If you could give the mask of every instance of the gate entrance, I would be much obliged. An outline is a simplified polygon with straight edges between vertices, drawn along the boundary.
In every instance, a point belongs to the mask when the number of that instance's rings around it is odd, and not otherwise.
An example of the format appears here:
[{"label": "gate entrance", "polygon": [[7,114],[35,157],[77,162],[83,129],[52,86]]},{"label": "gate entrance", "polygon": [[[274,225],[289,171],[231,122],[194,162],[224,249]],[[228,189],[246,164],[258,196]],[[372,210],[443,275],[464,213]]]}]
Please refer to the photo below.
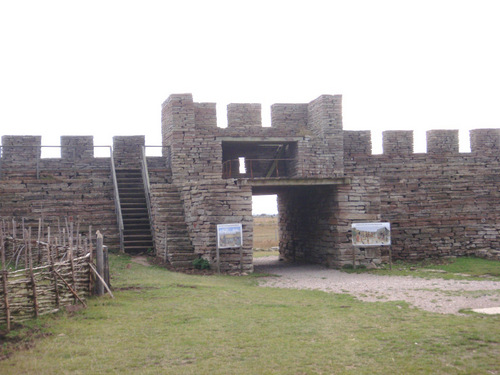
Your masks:
[{"label": "gate entrance", "polygon": [[[337,186],[339,181],[320,179],[295,179],[257,180],[248,180],[252,187],[252,196],[273,194],[277,195],[278,209],[278,215],[277,219],[279,258],[284,261],[298,263],[313,263],[328,264],[336,255],[338,236],[337,227],[338,218],[337,211]],[[259,240],[254,237],[254,245]],[[255,236],[255,221],[254,222],[254,235]]]}]

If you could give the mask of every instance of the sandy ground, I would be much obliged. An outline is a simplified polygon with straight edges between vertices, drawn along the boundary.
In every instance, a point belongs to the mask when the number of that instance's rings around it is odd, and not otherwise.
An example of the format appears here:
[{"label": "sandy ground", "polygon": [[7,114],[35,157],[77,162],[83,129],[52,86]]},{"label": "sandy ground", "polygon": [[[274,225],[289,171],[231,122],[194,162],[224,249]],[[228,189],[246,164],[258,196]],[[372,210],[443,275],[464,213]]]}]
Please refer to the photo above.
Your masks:
[{"label": "sandy ground", "polygon": [[461,309],[500,307],[500,282],[487,280],[478,281],[432,279],[428,280],[423,278],[395,276],[383,276],[368,274],[351,274],[317,265],[291,265],[284,262],[279,262],[277,257],[254,258],[254,272],[280,275],[280,277],[269,277],[262,279],[260,286],[269,287],[304,289],[313,289],[336,293],[347,293],[363,301],[395,301],[402,300],[407,302],[411,305],[428,311],[447,314],[458,314]]}]

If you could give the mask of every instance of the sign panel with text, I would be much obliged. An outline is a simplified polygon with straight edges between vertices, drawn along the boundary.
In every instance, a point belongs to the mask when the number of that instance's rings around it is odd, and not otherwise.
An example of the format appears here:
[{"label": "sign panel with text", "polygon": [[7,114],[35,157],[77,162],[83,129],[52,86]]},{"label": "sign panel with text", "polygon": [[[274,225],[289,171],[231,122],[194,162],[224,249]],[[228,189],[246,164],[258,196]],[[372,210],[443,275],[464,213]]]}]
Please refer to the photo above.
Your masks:
[{"label": "sign panel with text", "polygon": [[218,248],[238,248],[242,246],[242,223],[236,223],[234,224],[217,224],[217,242]]},{"label": "sign panel with text", "polygon": [[352,245],[362,247],[367,246],[391,246],[391,238],[390,223],[386,222],[374,222],[370,223],[352,223]]}]

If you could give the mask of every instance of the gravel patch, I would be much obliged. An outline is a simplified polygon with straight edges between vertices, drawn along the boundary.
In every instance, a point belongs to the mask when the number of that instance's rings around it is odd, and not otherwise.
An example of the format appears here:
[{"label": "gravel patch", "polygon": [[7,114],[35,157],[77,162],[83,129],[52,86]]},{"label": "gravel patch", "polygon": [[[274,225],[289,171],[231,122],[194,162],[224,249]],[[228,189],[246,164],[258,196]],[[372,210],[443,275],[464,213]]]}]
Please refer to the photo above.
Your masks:
[{"label": "gravel patch", "polygon": [[318,265],[294,265],[284,262],[279,262],[277,257],[254,258],[254,272],[280,275],[280,277],[266,277],[261,280],[260,285],[264,287],[321,290],[327,292],[349,294],[363,301],[374,302],[403,300],[413,306],[427,311],[448,314],[459,314],[460,309],[492,308],[500,306],[500,282],[487,280],[481,281],[430,279],[426,279],[408,276],[382,276],[370,274],[351,274],[331,269]]}]

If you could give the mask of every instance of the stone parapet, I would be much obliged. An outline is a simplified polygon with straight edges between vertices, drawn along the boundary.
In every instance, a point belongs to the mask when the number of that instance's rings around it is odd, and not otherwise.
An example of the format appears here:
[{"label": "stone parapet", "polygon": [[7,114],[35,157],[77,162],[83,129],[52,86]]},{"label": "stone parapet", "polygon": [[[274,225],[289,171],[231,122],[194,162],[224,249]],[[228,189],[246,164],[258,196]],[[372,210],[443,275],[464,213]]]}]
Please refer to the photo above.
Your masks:
[{"label": "stone parapet", "polygon": [[145,144],[145,136],[141,135],[139,136],[117,136],[113,137],[113,152],[115,167],[121,169],[137,169],[141,168],[142,148]]},{"label": "stone parapet", "polygon": [[85,160],[87,161],[94,158],[94,149],[93,136],[61,136],[61,158],[65,159],[76,160]]},{"label": "stone parapet", "polygon": [[476,129],[470,131],[470,147],[472,153],[480,154],[497,156],[500,152],[500,129]]},{"label": "stone parapet", "polygon": [[438,154],[459,153],[459,134],[458,130],[430,130],[426,132],[427,138],[427,153],[432,154]]},{"label": "stone parapet", "polygon": [[413,153],[413,131],[385,131],[382,133],[383,137],[383,152],[385,155],[398,156],[402,156],[409,155]]}]

